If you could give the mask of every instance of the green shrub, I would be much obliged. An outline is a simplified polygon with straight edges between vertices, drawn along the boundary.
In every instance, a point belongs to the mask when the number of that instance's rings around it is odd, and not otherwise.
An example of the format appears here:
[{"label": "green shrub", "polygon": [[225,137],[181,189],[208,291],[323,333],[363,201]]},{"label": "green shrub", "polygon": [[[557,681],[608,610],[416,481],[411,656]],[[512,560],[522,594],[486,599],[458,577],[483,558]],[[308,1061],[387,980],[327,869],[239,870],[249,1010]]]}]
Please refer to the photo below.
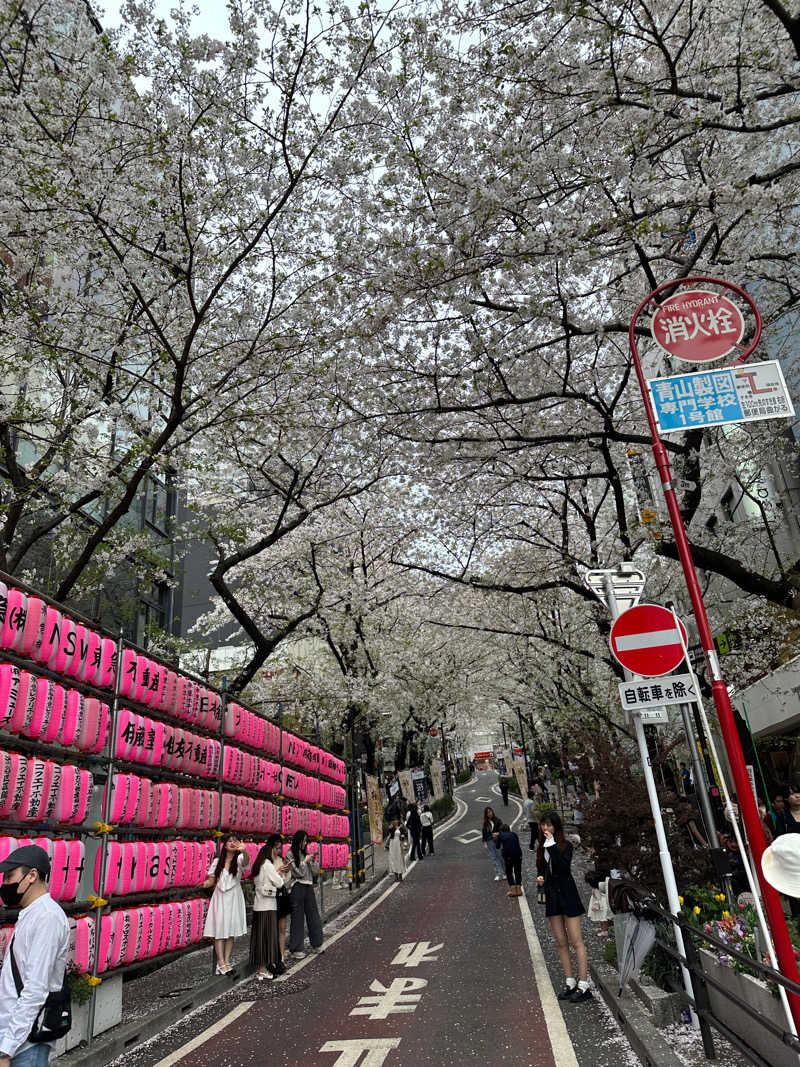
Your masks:
[{"label": "green shrub", "polygon": [[456,784],[459,785],[464,784],[470,781],[472,777],[472,770],[469,768],[464,768],[456,774]]},{"label": "green shrub", "polygon": [[521,791],[516,777],[507,777],[499,779],[507,785],[509,794],[521,797]]},{"label": "green shrub", "polygon": [[430,806],[435,822],[439,822],[448,817],[455,808],[455,802],[450,794],[446,794],[438,799],[433,801]]},{"label": "green shrub", "polygon": [[616,944],[613,930],[611,930],[604,946],[603,955],[604,962],[615,967],[618,965]]}]

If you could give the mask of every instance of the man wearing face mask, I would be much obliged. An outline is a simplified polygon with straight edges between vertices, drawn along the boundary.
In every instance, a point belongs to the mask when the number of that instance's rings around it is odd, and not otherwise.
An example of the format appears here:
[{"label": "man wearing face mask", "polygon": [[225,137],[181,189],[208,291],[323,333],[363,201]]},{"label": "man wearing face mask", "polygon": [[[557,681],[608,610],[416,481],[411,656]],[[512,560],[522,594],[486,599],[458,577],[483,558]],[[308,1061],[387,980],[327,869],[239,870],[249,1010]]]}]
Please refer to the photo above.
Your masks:
[{"label": "man wearing face mask", "polygon": [[[46,1067],[52,1047],[46,1043],[30,1043],[27,1038],[49,993],[60,990],[63,982],[69,944],[69,925],[63,910],[49,895],[47,884],[50,873],[50,858],[40,846],[30,845],[15,849],[0,866],[3,879],[0,885],[0,898],[6,907],[20,908],[11,944],[6,952],[0,972],[0,1067]],[[18,995],[10,959],[12,949],[22,986]]]}]

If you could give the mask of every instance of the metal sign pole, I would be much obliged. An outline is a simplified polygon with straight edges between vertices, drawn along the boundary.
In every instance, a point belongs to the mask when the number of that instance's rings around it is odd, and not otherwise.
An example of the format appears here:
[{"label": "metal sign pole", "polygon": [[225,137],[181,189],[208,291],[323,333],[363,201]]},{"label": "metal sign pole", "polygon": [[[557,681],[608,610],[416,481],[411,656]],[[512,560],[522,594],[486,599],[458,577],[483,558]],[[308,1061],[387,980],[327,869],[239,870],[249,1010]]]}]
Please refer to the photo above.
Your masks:
[{"label": "metal sign pole", "polygon": [[[629,331],[629,346],[653,443],[652,451],[674,535],[676,546],[704,653],[708,676],[748,841],[761,885],[764,903],[781,971],[785,977],[800,983],[800,976],[779,894],[763,877],[761,858],[766,846],[763,828],[753,795],[728,691],[722,675],[700,585],[697,576],[677,496],[667,453],[660,435],[636,341],[638,320],[647,306],[656,305],[664,292],[697,282],[711,283],[725,286],[748,304],[755,319],[754,335],[734,364],[742,364],[756,347],[761,335],[761,316],[749,295],[739,287],[717,278],[702,276],[671,280],[652,291],[640,304],[631,320]],[[792,992],[788,997],[795,1022],[800,1028],[800,997]]]},{"label": "metal sign pole", "polygon": [[[680,912],[681,906],[663,821],[643,725],[639,713],[631,713],[638,746],[659,849],[659,858],[670,912],[676,917]],[[606,571],[605,593],[607,606],[613,622],[620,616],[614,589],[614,572]],[[693,1001],[694,995],[690,973],[682,963],[681,968],[683,984],[688,997]],[[679,925],[674,922],[673,927],[678,952],[685,959],[685,949],[683,935]],[[692,1011],[692,1020],[696,1029],[698,1023],[696,1015]],[[625,668],[626,678],[635,677]]]}]

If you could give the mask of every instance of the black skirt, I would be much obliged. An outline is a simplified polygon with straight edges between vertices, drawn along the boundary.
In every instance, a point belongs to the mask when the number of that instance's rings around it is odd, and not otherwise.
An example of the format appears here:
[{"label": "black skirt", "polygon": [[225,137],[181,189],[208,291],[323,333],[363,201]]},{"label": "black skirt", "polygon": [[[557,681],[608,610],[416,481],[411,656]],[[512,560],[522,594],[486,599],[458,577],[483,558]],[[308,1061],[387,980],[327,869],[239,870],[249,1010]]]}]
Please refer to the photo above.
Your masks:
[{"label": "black skirt", "polygon": [[569,917],[577,917],[586,913],[580,897],[574,879],[570,874],[556,878],[546,878],[544,886],[545,898],[545,913],[546,917],[562,915]]},{"label": "black skirt", "polygon": [[281,963],[278,934],[278,918],[277,911],[253,911],[253,915],[250,951],[250,963],[258,969],[268,969],[274,973],[280,969]]}]

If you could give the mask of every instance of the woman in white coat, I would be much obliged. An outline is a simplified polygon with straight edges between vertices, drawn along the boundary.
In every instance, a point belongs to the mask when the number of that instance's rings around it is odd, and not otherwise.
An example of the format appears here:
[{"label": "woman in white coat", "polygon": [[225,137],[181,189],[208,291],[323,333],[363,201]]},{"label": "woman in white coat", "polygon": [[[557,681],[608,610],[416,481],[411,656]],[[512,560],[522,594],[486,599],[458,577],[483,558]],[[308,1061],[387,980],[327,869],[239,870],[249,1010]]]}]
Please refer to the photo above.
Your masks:
[{"label": "woman in white coat", "polygon": [[251,935],[250,962],[257,969],[256,980],[272,979],[285,971],[281,957],[278,922],[278,892],[284,888],[284,875],[288,867],[281,857],[281,836],[273,833],[260,850],[253,865],[252,874],[254,885],[253,922]]}]

